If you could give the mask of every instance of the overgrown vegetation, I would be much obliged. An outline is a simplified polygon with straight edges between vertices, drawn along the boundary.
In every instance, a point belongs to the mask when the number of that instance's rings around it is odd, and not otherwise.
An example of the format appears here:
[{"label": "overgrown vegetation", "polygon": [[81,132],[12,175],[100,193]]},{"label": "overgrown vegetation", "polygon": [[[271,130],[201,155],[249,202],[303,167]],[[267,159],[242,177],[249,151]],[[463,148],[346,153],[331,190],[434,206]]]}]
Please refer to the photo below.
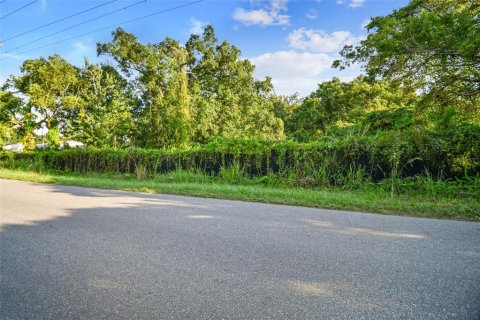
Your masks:
[{"label": "overgrown vegetation", "polygon": [[438,195],[437,191],[443,188],[456,189],[455,184],[440,185],[434,181],[431,185],[433,193],[429,196],[421,190],[412,190],[407,194],[398,195],[392,198],[389,193],[377,188],[366,188],[355,190],[323,189],[310,189],[291,187],[285,187],[281,185],[270,186],[265,184],[265,179],[256,179],[235,180],[234,184],[222,179],[191,172],[181,171],[176,171],[166,175],[157,175],[144,180],[139,180],[133,175],[111,175],[94,173],[88,174],[77,174],[61,172],[39,173],[23,169],[20,171],[0,168],[0,178],[46,183],[62,184],[142,192],[176,194],[204,197],[264,202],[291,205],[297,205],[329,209],[335,209],[405,215],[420,217],[474,221],[480,221],[480,199],[471,196],[453,197]]},{"label": "overgrown vegetation", "polygon": [[[58,55],[25,61],[19,77],[11,76],[0,92],[0,143],[21,141],[32,150],[36,141],[36,129],[47,128],[50,150],[17,154],[1,153],[0,160],[3,167],[28,169],[43,172],[97,173],[134,178],[141,182],[186,179],[183,183],[205,183],[209,182],[329,191],[374,192],[392,199],[407,197],[464,202],[473,207],[460,209],[477,217],[480,186],[480,38],[479,5],[474,1],[460,0],[454,1],[412,0],[408,5],[388,15],[373,18],[367,26],[370,35],[357,46],[346,46],[341,53],[342,59],[333,63],[335,67],[344,68],[359,62],[364,65],[365,75],[345,83],[336,78],[319,84],[318,89],[305,98],[276,96],[270,78],[255,81],[251,62],[242,58],[239,49],[225,41],[219,42],[212,26],[206,27],[202,35],[192,35],[185,45],[169,38],[157,43],[140,43],[135,36],[121,29],[115,31],[111,42],[98,45],[98,54],[112,58],[116,65],[86,63],[83,67],[72,66]],[[60,137],[84,141],[89,149],[56,151]]]},{"label": "overgrown vegetation", "polygon": [[109,173],[127,173],[144,172],[144,175],[166,173],[177,170],[191,170],[211,175],[228,175],[231,170],[241,172],[248,177],[261,177],[271,174],[295,180],[297,184],[313,187],[325,187],[334,186],[346,188],[352,183],[350,177],[356,177],[357,185],[366,182],[378,182],[385,179],[395,179],[412,178],[418,175],[427,175],[437,180],[444,179],[460,179],[466,176],[475,177],[480,171],[480,129],[474,126],[466,126],[442,132],[410,130],[381,132],[373,136],[326,137],[310,143],[301,143],[290,141],[283,142],[237,139],[215,139],[206,144],[186,149],[143,149],[139,148],[119,149],[77,149],[14,153],[5,152],[0,155],[4,165],[18,161],[26,161],[44,168],[84,173],[92,172]]}]

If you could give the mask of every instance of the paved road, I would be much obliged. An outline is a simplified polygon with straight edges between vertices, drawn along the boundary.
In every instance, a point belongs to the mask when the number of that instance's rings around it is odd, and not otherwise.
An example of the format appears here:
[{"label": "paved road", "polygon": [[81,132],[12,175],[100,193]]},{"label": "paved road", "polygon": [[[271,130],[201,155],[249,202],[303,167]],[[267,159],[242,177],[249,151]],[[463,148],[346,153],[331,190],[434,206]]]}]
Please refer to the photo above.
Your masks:
[{"label": "paved road", "polygon": [[387,216],[305,208],[163,195],[153,195],[0,180],[1,202],[0,319],[416,319],[480,319],[480,223],[473,223]]}]

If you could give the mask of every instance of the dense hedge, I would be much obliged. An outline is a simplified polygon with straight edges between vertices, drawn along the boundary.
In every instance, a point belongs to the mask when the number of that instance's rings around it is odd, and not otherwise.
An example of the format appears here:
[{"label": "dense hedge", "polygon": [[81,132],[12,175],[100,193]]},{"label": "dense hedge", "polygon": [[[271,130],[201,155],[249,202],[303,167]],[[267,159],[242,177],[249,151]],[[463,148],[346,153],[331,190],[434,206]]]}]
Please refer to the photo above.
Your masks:
[{"label": "dense hedge", "polygon": [[178,169],[192,169],[210,174],[218,174],[222,168],[227,168],[237,165],[245,175],[260,176],[270,173],[283,174],[293,174],[297,177],[309,177],[313,179],[325,179],[332,184],[340,184],[342,178],[348,175],[360,175],[360,179],[369,179],[376,181],[393,176],[398,177],[408,177],[428,172],[431,176],[446,178],[461,177],[465,175],[477,175],[480,171],[480,130],[478,126],[466,126],[466,127],[441,133],[416,130],[384,132],[375,136],[358,137],[326,138],[314,143],[302,144],[290,141],[272,142],[249,140],[216,139],[205,145],[181,151],[144,149],[74,149],[58,151],[27,152],[16,154],[3,152],[0,156],[0,161],[23,160],[35,162],[48,169],[65,170],[77,172],[85,172],[134,173],[138,167],[145,168],[148,173],[164,173]]}]

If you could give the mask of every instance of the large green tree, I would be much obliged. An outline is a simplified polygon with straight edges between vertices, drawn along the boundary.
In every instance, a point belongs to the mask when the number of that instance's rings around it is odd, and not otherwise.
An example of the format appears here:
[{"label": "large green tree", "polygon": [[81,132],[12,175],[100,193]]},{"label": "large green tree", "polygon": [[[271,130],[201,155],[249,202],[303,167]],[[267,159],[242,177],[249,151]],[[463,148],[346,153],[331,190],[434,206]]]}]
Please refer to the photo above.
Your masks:
[{"label": "large green tree", "polygon": [[225,41],[219,43],[212,26],[207,26],[202,35],[192,35],[184,46],[169,38],[157,44],[141,44],[135,36],[118,28],[113,34],[113,42],[98,45],[98,54],[111,56],[117,62],[119,68],[134,89],[138,103],[134,113],[138,122],[138,134],[135,140],[139,146],[154,147],[174,146],[180,147],[197,142],[202,143],[215,136],[232,137],[255,137],[277,139],[283,137],[283,122],[275,116],[274,96],[270,79],[256,80],[253,75],[254,67],[248,59],[241,59],[241,50]]},{"label": "large green tree", "polygon": [[121,147],[130,144],[133,136],[135,125],[132,113],[132,106],[134,103],[127,83],[118,73],[114,68],[108,65],[103,65],[91,64],[86,59],[84,67],[79,69],[79,84],[80,96],[84,103],[83,107],[71,109],[67,116],[69,125],[65,130],[64,134],[70,138],[84,142],[89,146],[104,147]]},{"label": "large green tree", "polygon": [[0,90],[0,145],[4,145],[10,143],[17,142],[17,139],[21,139],[27,136],[26,131],[31,132],[30,125],[31,127],[31,122],[24,118],[25,111],[21,109],[25,107],[22,100],[11,92],[5,90],[6,86]]},{"label": "large green tree", "polygon": [[22,136],[24,142],[31,147],[34,142],[34,130],[47,128],[49,132],[49,142],[53,145],[58,144],[59,135],[69,124],[66,116],[73,108],[81,108],[84,103],[80,96],[78,70],[58,55],[54,55],[47,59],[43,58],[32,60],[26,60],[21,67],[21,75],[10,77],[3,89],[9,92],[3,94],[2,100],[8,99],[6,103],[2,102],[2,109],[7,110],[12,124]]},{"label": "large green tree", "polygon": [[136,110],[138,133],[135,140],[138,145],[148,147],[181,146],[188,144],[190,136],[191,119],[187,82],[186,60],[187,54],[184,48],[175,40],[168,38],[158,44],[143,44],[138,41],[135,36],[119,28],[113,34],[113,41],[109,43],[99,44],[97,48],[99,54],[109,55],[117,62],[119,67],[134,88],[138,104]]},{"label": "large green tree", "polygon": [[219,43],[212,26],[207,26],[202,35],[192,35],[185,45],[189,54],[188,67],[190,74],[190,93],[192,97],[192,107],[193,115],[196,120],[194,128],[194,141],[205,142],[212,136],[235,137],[256,137],[272,139],[283,138],[283,122],[275,116],[272,86],[270,79],[256,80],[253,75],[254,67],[249,60],[241,58],[241,52],[237,47],[225,41]]},{"label": "large green tree", "polygon": [[367,26],[370,35],[357,46],[345,46],[341,53],[344,59],[334,62],[334,66],[344,68],[356,63],[363,64],[368,75],[373,78],[380,78],[395,82],[399,85],[415,87],[423,97],[420,106],[435,107],[441,111],[451,106],[477,115],[480,101],[480,2],[470,0],[412,0],[408,5],[388,15],[373,18]]},{"label": "large green tree", "polygon": [[400,87],[394,88],[387,83],[382,81],[370,82],[364,77],[359,77],[350,82],[343,82],[336,78],[319,84],[318,89],[303,100],[299,107],[295,109],[286,124],[287,134],[294,139],[301,141],[309,141],[314,140],[328,133],[329,129],[335,126],[346,126],[361,122],[365,115],[371,112],[381,110],[403,108],[407,107],[415,101],[416,97],[415,93]]}]

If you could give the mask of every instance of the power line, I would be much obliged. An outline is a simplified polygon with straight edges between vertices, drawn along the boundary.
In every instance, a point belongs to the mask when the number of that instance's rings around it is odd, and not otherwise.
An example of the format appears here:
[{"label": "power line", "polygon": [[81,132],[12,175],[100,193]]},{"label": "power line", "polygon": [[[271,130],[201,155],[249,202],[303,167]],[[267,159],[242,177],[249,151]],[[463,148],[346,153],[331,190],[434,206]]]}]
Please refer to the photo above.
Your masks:
[{"label": "power line", "polygon": [[88,20],[82,22],[66,28],[60,30],[36,39],[27,43],[26,43],[4,52],[4,53],[8,53],[10,52],[29,45],[31,44],[52,36],[60,33],[77,27],[93,21],[96,20],[100,19],[104,17],[127,9],[134,6],[144,3],[148,0],[142,0],[128,6],[109,12]]},{"label": "power line", "polygon": [[1,2],[0,0],[0,4],[4,3],[6,0],[2,0]]},{"label": "power line", "polygon": [[[9,38],[2,40],[0,40],[0,42],[5,42],[18,37],[32,32],[54,24],[68,19],[79,15],[96,9],[114,2],[119,1],[117,0],[113,0],[102,4],[76,13],[71,15],[40,26],[15,35]],[[2,0],[2,2],[0,2],[0,4],[6,1],[7,0]]]},{"label": "power line", "polygon": [[18,55],[24,54],[33,51],[47,47],[67,41],[80,37],[101,31],[122,25],[140,20],[171,11],[196,4],[204,1],[202,0],[199,0],[191,2],[185,4],[173,7],[159,11],[153,13],[128,20],[115,24],[114,24],[94,30],[67,38],[57,41],[41,46],[37,47],[18,53]]},{"label": "power line", "polygon": [[[16,10],[13,10],[15,11],[9,13],[4,16],[0,17],[0,21],[1,20],[21,10],[29,6],[38,1],[40,0],[35,0],[21,7]],[[3,0],[2,3],[4,2]]]}]

